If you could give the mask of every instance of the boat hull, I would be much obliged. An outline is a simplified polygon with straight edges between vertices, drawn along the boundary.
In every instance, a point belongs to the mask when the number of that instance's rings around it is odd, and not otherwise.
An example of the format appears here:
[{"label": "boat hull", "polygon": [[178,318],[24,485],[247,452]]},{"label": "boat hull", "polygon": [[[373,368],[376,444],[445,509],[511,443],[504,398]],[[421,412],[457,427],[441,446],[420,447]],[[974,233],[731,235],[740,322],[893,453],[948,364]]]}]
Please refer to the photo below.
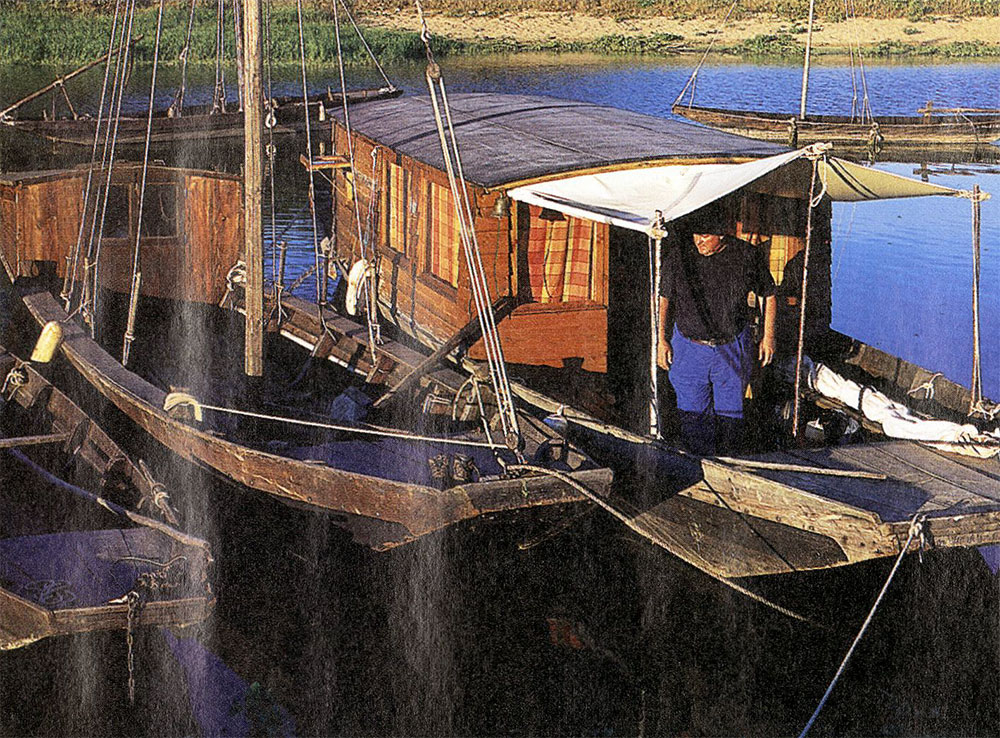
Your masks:
[{"label": "boat hull", "polygon": [[[705,125],[752,138],[795,145],[805,145],[818,142],[829,142],[836,146],[867,147],[874,131],[871,122],[859,122],[843,116],[813,115],[803,119],[790,114],[733,110],[676,104],[671,108],[674,114]],[[875,118],[883,147],[939,147],[970,146],[988,144],[1000,136],[1000,114],[969,114],[960,116],[888,116]],[[793,119],[796,139],[792,142],[792,124]]]}]

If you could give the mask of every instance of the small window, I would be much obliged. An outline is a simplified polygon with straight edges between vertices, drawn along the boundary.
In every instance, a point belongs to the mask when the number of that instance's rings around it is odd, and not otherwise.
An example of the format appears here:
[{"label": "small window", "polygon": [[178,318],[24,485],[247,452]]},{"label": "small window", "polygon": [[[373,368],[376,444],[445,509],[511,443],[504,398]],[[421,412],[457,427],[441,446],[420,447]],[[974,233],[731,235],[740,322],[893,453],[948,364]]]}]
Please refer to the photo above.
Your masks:
[{"label": "small window", "polygon": [[544,303],[593,301],[597,299],[596,291],[597,286],[593,284],[593,259],[596,233],[594,221],[565,216],[554,211],[531,206],[527,253],[529,278],[532,299],[536,302]]},{"label": "small window", "polygon": [[156,185],[147,185],[142,210],[141,234],[143,238],[156,237],[172,237],[177,235],[177,207],[176,186],[158,184]]},{"label": "small window", "polygon": [[459,246],[460,230],[451,190],[431,182],[430,186],[429,231],[429,240],[427,254],[427,271],[433,275],[454,287],[458,287],[459,259]]},{"label": "small window", "polygon": [[130,221],[128,187],[123,185],[113,185],[109,188],[106,204],[98,203],[98,207],[104,209],[103,238],[108,239],[128,239],[130,235]]},{"label": "small window", "polygon": [[389,172],[387,192],[387,242],[390,249],[407,256],[411,247],[409,242],[408,215],[410,208],[409,186],[410,174],[400,166],[393,164],[389,164]]}]

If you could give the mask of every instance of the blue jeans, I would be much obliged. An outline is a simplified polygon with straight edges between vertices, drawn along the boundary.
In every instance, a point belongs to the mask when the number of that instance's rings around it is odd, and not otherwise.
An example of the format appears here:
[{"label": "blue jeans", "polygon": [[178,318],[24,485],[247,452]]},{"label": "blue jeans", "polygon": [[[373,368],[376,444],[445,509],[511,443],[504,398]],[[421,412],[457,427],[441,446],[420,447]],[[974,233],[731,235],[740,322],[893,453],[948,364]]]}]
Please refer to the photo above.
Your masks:
[{"label": "blue jeans", "polygon": [[692,452],[703,454],[715,453],[717,424],[724,443],[719,445],[741,446],[743,402],[752,367],[753,341],[750,326],[746,327],[733,341],[717,346],[709,346],[695,342],[683,336],[675,326],[672,339],[673,359],[668,376],[676,394],[682,439]]}]

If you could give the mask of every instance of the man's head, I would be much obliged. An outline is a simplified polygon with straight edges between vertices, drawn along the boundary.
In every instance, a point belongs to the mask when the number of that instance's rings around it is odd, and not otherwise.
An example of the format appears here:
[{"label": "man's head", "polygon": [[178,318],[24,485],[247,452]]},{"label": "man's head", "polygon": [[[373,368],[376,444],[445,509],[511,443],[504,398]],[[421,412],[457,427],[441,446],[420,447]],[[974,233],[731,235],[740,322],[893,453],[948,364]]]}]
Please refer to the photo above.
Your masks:
[{"label": "man's head", "polygon": [[703,233],[695,232],[693,235],[693,242],[698,252],[703,256],[709,256],[718,252],[724,247],[723,238],[722,234],[712,233]]},{"label": "man's head", "polygon": [[718,252],[724,247],[723,237],[727,231],[725,224],[725,216],[718,207],[708,206],[694,213],[689,221],[689,227],[692,234],[695,247],[701,255],[708,256]]}]

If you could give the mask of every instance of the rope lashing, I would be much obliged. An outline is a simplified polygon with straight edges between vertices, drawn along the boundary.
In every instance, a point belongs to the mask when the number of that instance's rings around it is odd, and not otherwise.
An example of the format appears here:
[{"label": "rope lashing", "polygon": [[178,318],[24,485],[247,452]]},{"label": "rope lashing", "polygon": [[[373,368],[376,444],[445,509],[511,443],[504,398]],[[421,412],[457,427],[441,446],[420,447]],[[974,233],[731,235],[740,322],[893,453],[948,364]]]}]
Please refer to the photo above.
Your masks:
[{"label": "rope lashing", "polygon": [[164,410],[170,413],[178,408],[188,407],[192,409],[195,420],[201,422],[204,410],[286,424],[350,433],[441,444],[494,449],[498,447],[495,443],[443,437],[421,435],[377,426],[356,426],[304,420],[206,404],[200,402],[187,392],[173,392],[168,394],[164,402]]},{"label": "rope lashing", "polygon": [[658,358],[660,330],[659,297],[662,278],[662,242],[666,235],[662,211],[657,210],[648,234],[649,272],[649,280],[650,340],[650,391],[649,424],[650,435],[656,438],[662,438],[662,429],[659,406],[659,391]]},{"label": "rope lashing", "polygon": [[13,396],[17,389],[27,384],[27,375],[22,365],[18,364],[9,371],[0,390],[0,396],[9,397]]},{"label": "rope lashing", "polygon": [[933,400],[935,393],[935,389],[934,382],[939,378],[943,377],[942,372],[936,372],[930,376],[927,380],[909,390],[907,394],[915,398],[922,391],[924,394],[923,400]]},{"label": "rope lashing", "polygon": [[165,520],[172,525],[178,525],[180,520],[170,504],[170,499],[165,485],[154,478],[150,469],[144,460],[139,459],[139,466],[140,472],[149,489],[151,499],[144,497],[140,502],[140,507],[144,502],[154,509],[158,510]]},{"label": "rope lashing", "polygon": [[910,521],[907,540],[902,547],[889,574],[872,607],[823,696],[809,720],[799,735],[799,738],[805,738],[825,705],[831,693],[843,672],[856,647],[866,631],[911,544],[915,538],[919,540],[921,547],[925,542],[925,535],[924,528],[927,516],[917,512]]}]

